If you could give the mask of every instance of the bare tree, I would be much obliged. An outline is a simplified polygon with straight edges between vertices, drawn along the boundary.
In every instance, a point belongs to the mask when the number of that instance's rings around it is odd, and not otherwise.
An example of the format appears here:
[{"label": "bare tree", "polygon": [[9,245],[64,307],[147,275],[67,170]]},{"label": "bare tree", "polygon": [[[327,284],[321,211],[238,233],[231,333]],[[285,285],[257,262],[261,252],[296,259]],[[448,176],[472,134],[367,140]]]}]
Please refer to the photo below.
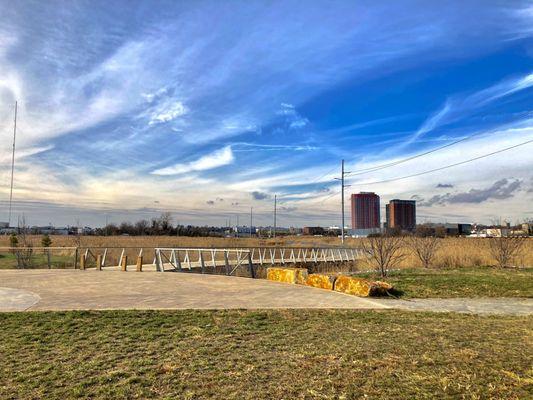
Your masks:
[{"label": "bare tree", "polygon": [[408,239],[409,246],[415,254],[422,264],[423,268],[428,268],[431,266],[437,252],[440,246],[440,239],[434,236],[421,237],[413,236]]},{"label": "bare tree", "polygon": [[150,226],[148,221],[145,219],[144,219],[137,221],[135,224],[135,230],[137,235],[145,235],[148,231]]},{"label": "bare tree", "polygon": [[172,219],[173,221],[172,214],[169,212],[163,212],[159,218],[159,225],[163,234],[168,234],[172,229]]},{"label": "bare tree", "polygon": [[377,236],[373,237],[369,237],[365,240],[362,241],[362,247],[368,258],[370,263],[374,266],[378,273],[384,278],[387,274],[388,270],[394,267],[405,258],[406,255],[404,249],[404,238],[400,236]]},{"label": "bare tree", "polygon": [[77,219],[76,222],[76,233],[73,238],[73,240],[75,247],[81,247],[82,243],[82,241],[80,225],[79,219]]},{"label": "bare tree", "polygon": [[493,258],[496,260],[497,266],[502,267],[500,268],[510,267],[512,263],[520,253],[525,242],[526,238],[520,237],[497,237],[489,239],[489,250]]},{"label": "bare tree", "polygon": [[20,247],[16,249],[16,253],[17,263],[18,268],[26,268],[31,267],[32,262],[33,248],[33,244],[30,239],[28,235],[29,228],[26,224],[25,216],[23,216],[19,221],[18,229],[19,233],[19,241]]}]

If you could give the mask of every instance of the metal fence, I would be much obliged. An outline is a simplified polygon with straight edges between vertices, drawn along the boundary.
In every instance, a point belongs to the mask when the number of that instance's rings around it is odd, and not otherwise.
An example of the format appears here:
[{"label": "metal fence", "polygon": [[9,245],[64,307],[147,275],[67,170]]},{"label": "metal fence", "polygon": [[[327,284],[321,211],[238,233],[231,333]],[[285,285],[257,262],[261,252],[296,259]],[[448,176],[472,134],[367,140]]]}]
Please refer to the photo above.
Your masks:
[{"label": "metal fence", "polygon": [[0,248],[0,268],[62,268],[139,270],[190,272],[260,277],[266,274],[266,268],[270,266],[305,265],[314,272],[353,270],[356,261],[365,256],[361,249],[332,247],[238,247],[213,248],[190,247],[163,248],[153,247],[70,247]]}]

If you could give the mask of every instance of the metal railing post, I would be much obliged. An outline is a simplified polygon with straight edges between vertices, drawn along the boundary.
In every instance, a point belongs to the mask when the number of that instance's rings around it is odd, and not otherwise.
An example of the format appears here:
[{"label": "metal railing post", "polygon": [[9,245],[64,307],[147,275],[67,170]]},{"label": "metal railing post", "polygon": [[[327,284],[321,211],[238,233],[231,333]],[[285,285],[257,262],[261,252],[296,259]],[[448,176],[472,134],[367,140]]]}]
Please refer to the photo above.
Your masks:
[{"label": "metal railing post", "polygon": [[228,252],[225,248],[224,251],[224,259],[226,271],[226,275],[230,275],[230,268],[228,256]]},{"label": "metal railing post", "polygon": [[252,257],[251,253],[249,251],[248,255],[248,259],[249,267],[251,278],[255,278],[255,274],[253,266]]}]

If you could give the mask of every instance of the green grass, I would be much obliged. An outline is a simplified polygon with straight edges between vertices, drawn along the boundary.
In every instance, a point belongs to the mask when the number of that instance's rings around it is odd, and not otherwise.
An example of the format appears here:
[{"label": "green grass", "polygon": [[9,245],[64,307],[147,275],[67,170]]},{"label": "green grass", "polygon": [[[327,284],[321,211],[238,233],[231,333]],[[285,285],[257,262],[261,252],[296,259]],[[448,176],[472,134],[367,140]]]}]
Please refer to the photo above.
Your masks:
[{"label": "green grass", "polygon": [[490,398],[523,399],[531,395],[533,376],[531,365],[533,317],[484,317],[468,315],[373,311],[359,311],[293,310],[289,311],[127,311],[30,313],[0,313],[0,399],[68,399],[72,398],[115,399],[153,398],[170,399],[355,399]]},{"label": "green grass", "polygon": [[477,268],[445,269],[408,269],[390,272],[386,279],[379,278],[374,274],[356,274],[356,276],[384,280],[391,283],[399,293],[401,297],[414,298],[430,298],[441,297],[445,298],[458,297],[533,297],[533,268],[516,270],[487,267]]},{"label": "green grass", "polygon": [[[52,268],[74,268],[74,256],[57,255],[51,254],[50,261]],[[0,269],[16,269],[18,265],[16,255],[12,253],[5,252],[5,253],[0,254]],[[46,254],[39,253],[35,252],[31,257],[31,268],[48,268],[48,259]]]}]

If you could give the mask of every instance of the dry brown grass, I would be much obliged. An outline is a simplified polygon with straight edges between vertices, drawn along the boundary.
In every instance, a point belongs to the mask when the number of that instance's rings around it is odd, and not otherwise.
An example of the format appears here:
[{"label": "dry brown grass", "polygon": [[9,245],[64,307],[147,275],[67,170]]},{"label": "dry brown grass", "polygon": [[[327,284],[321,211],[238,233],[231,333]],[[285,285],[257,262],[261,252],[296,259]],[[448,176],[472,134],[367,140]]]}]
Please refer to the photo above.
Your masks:
[{"label": "dry brown grass", "polygon": [[[333,237],[291,236],[272,239],[250,238],[179,237],[163,236],[114,236],[110,237],[96,236],[85,236],[81,238],[82,246],[124,247],[169,247],[173,246],[188,247],[243,247],[280,245],[289,246],[340,246],[340,239]],[[453,268],[495,265],[495,261],[490,254],[488,243],[488,239],[478,238],[445,238],[442,242],[435,259],[434,267],[443,268]],[[519,257],[515,261],[516,266],[533,266],[533,238],[529,238],[525,242]],[[405,268],[420,267],[420,263],[412,251],[406,247],[407,256],[398,267]],[[52,236],[52,246],[75,246],[75,237]],[[362,239],[346,239],[346,245],[350,247],[360,247]],[[0,236],[0,246],[9,246],[9,236]],[[41,236],[31,236],[30,239],[35,246],[40,246]]]}]

